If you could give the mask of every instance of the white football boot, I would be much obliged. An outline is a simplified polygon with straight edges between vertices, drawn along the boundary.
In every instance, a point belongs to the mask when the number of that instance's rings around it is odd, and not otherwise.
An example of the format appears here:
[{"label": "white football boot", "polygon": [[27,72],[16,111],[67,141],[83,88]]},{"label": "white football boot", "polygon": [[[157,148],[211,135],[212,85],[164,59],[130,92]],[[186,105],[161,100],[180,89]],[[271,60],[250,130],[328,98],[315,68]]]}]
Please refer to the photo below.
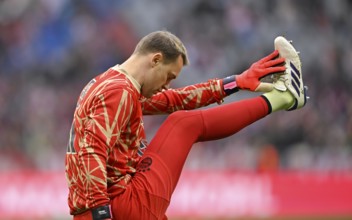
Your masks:
[{"label": "white football boot", "polygon": [[290,93],[294,96],[295,100],[294,104],[287,109],[289,111],[301,108],[306,104],[307,98],[306,93],[307,87],[303,83],[300,57],[299,56],[299,52],[293,47],[292,43],[282,36],[277,36],[274,41],[274,45],[275,49],[279,51],[279,56],[285,58],[285,63],[286,71],[282,74],[277,74],[274,80],[273,84],[276,89],[280,91],[285,91],[288,89]]}]

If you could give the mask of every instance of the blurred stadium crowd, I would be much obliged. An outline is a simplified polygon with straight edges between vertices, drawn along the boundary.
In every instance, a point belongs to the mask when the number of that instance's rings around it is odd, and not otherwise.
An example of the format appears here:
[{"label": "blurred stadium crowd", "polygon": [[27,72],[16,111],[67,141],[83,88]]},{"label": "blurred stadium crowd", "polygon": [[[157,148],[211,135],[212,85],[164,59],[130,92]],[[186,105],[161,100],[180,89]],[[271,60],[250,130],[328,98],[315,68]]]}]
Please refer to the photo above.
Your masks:
[{"label": "blurred stadium crowd", "polygon": [[[186,165],[190,169],[220,169],[225,168],[243,170],[267,169],[298,170],[302,171],[317,170],[324,172],[352,170],[352,61],[352,1],[346,0],[267,0],[263,1],[249,0],[190,0],[186,1],[156,0],[143,1],[113,0],[100,1],[88,0],[2,0],[0,7],[0,170],[36,169],[43,170],[54,170],[63,169],[68,135],[76,100],[82,88],[92,77],[128,57],[141,37],[154,30],[167,29],[180,37],[188,49],[191,65],[185,68],[172,87],[177,87],[242,72],[252,63],[273,50],[273,40],[278,35],[283,35],[293,40],[296,47],[301,53],[305,82],[309,87],[310,100],[305,108],[295,112],[280,112],[269,116],[231,137],[217,141],[195,144]],[[145,126],[150,140],[164,118],[147,116],[145,120]],[[249,97],[249,93],[241,92],[225,100],[227,102]]]}]

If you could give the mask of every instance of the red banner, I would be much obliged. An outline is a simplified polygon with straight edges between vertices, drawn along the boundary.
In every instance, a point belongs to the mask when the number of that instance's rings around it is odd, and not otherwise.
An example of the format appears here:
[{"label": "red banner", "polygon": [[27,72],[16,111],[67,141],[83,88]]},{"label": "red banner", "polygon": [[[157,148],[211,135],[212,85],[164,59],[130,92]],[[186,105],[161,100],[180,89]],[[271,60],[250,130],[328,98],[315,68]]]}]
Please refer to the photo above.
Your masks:
[{"label": "red banner", "polygon": [[226,171],[219,172],[199,171],[197,172],[185,172],[182,177],[170,205],[168,212],[171,216],[229,217],[240,216],[348,216],[352,216],[352,173],[338,174],[308,173],[283,173],[269,174],[247,173],[238,173]]},{"label": "red banner", "polygon": [[[352,216],[352,173],[336,173],[332,174],[314,173],[280,173],[272,174],[242,173],[226,171],[185,171],[181,177],[179,184],[175,192],[168,210],[168,217],[221,217],[228,218],[242,216],[251,216],[255,217],[272,216]],[[0,173],[0,219],[47,219],[51,218],[70,219],[67,204],[67,190],[64,172],[13,172],[11,173]]]}]

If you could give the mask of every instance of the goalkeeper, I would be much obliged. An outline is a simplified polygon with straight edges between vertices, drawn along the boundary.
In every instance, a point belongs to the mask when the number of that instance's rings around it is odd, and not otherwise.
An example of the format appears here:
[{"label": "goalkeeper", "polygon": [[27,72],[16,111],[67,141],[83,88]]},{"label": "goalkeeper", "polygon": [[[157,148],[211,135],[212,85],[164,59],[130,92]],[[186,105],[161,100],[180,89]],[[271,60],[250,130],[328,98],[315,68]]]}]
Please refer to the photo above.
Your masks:
[{"label": "goalkeeper", "polygon": [[[306,97],[301,72],[301,65],[298,54],[291,44],[283,37],[276,38],[274,52],[251,65],[247,70],[240,74],[227,77],[223,79],[212,79],[206,82],[177,89],[169,88],[170,81],[178,77],[183,67],[188,64],[187,52],[182,42],[172,33],[165,31],[158,31],[149,34],[140,40],[131,56],[124,63],[112,67],[89,82],[80,94],[74,114],[66,156],[66,174],[69,190],[68,203],[73,219],[92,219],[96,220],[107,219],[167,219],[165,214],[188,154],[193,144],[197,142],[219,139],[232,135],[269,114],[281,110],[295,110],[305,105]],[[171,113],[148,145],[143,124],[143,115],[164,114]],[[257,97],[201,110],[193,110],[214,103],[221,104],[224,98],[239,90],[245,90],[265,93]],[[270,74],[275,74],[274,83],[264,83],[259,80]]]}]

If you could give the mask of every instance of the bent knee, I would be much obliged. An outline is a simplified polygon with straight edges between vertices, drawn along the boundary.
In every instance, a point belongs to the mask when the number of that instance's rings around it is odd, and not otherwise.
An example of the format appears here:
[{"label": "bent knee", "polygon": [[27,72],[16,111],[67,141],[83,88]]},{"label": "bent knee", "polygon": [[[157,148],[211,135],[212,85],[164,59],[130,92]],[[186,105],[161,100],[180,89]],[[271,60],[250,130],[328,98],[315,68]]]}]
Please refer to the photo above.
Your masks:
[{"label": "bent knee", "polygon": [[189,111],[185,110],[179,110],[169,115],[167,119],[168,123],[172,123],[173,125],[178,127],[184,131],[187,132],[194,132],[198,131],[199,136],[203,131],[204,126],[203,117],[200,111],[201,110],[193,110]]},{"label": "bent knee", "polygon": [[202,121],[202,117],[200,111],[198,110],[194,110],[190,111],[186,110],[180,110],[175,112],[174,112],[169,115],[167,119],[169,121],[173,122],[186,121],[195,122],[199,121],[200,122]]}]

